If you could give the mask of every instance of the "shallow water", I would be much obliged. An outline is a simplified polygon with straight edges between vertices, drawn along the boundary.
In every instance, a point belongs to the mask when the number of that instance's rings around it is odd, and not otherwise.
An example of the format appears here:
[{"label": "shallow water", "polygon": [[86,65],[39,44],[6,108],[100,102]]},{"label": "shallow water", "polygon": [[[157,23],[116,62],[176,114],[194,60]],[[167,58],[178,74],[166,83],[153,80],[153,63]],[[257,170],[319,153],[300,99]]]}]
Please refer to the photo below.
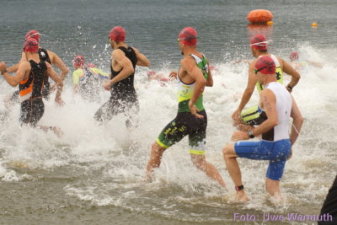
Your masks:
[{"label": "shallow water", "polygon": [[[230,191],[225,191],[195,168],[190,161],[186,139],[166,152],[160,169],[156,170],[156,180],[150,184],[142,182],[150,146],[161,130],[176,115],[175,82],[162,86],[157,81],[148,82],[146,78],[147,69],[139,69],[135,82],[140,102],[139,125],[137,129],[129,130],[124,126],[123,115],[101,126],[95,123],[92,117],[100,105],[108,99],[109,93],[102,92],[100,102],[91,103],[72,95],[70,74],[64,93],[65,107],[57,107],[53,101],[46,102],[46,112],[40,124],[57,125],[64,131],[64,137],[58,138],[53,134],[18,126],[19,106],[14,106],[5,119],[1,121],[0,136],[0,188],[2,194],[0,224],[206,224],[315,224],[308,221],[235,221],[234,213],[254,215],[261,217],[265,212],[284,216],[289,213],[318,214],[323,201],[337,170],[336,128],[332,121],[336,114],[336,62],[337,50],[335,46],[336,28],[335,22],[337,3],[330,1],[281,1],[275,4],[268,1],[162,1],[99,1],[93,2],[84,0],[47,2],[36,0],[20,1],[4,1],[0,11],[0,17],[4,25],[0,29],[1,41],[1,59],[11,64],[18,60],[24,32],[34,27],[44,34],[42,41],[43,45],[59,54],[70,67],[74,55],[81,54],[107,70],[110,50],[106,44],[107,33],[112,26],[123,25],[128,29],[128,41],[147,55],[152,62],[152,68],[165,74],[178,66],[180,55],[176,41],[176,35],[183,26],[194,25],[200,33],[200,48],[215,66],[213,88],[207,88],[204,97],[209,120],[207,134],[207,158],[220,170]],[[264,7],[273,11],[275,17],[274,26],[266,31],[272,41],[271,51],[287,59],[289,52],[295,49],[300,50],[301,58],[323,63],[324,68],[306,67],[301,72],[302,78],[293,93],[305,118],[303,131],[296,144],[293,157],[287,162],[282,187],[287,201],[283,205],[275,207],[265,195],[263,184],[267,163],[239,159],[246,188],[252,199],[247,205],[232,204],[233,184],[225,168],[221,152],[222,147],[228,142],[233,129],[230,116],[239,103],[239,99],[246,85],[247,63],[231,63],[240,59],[251,59],[247,38],[252,29],[247,29],[245,17],[249,10]],[[14,90],[0,80],[1,100]],[[320,24],[316,30],[309,26],[314,19]],[[255,93],[250,104],[257,104],[258,97]],[[0,111],[5,112],[4,106],[0,103]]]}]

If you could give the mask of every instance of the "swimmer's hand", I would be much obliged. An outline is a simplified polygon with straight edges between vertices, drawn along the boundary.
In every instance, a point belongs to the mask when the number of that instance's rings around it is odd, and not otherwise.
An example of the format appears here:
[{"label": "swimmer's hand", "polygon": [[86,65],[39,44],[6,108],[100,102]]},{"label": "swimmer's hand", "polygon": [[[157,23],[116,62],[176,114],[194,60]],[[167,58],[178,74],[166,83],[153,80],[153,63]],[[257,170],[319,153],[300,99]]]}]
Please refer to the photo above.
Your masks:
[{"label": "swimmer's hand", "polygon": [[204,116],[198,113],[198,109],[197,108],[192,102],[193,101],[189,101],[188,105],[190,110],[191,114],[197,118],[202,119],[204,118]]},{"label": "swimmer's hand", "polygon": [[177,77],[178,73],[174,71],[173,71],[169,74],[169,78],[172,79],[170,80],[177,79]]},{"label": "swimmer's hand", "polygon": [[249,136],[247,132],[243,131],[235,131],[232,136],[231,140],[234,141],[244,140],[248,140],[249,138]]},{"label": "swimmer's hand", "polygon": [[108,91],[111,90],[112,84],[111,80],[107,81],[105,81],[102,86],[103,86],[104,89]]},{"label": "swimmer's hand", "polygon": [[234,126],[238,125],[239,124],[240,124],[241,117],[240,114],[241,114],[241,110],[237,109],[238,110],[234,111],[233,115],[232,113],[232,118],[234,122],[233,123]]}]

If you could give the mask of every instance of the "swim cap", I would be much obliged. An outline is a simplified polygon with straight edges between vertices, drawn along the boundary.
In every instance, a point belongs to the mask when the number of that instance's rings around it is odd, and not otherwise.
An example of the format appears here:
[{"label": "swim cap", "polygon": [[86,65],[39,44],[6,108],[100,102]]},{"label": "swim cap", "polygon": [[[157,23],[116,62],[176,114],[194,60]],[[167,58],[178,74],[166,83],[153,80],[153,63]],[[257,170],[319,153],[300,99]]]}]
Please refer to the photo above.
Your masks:
[{"label": "swim cap", "polygon": [[292,51],[289,57],[291,61],[298,60],[299,58],[299,53],[295,51],[293,53]]},{"label": "swim cap", "polygon": [[119,26],[115,26],[114,29],[113,27],[109,34],[109,38],[114,41],[119,42],[123,42],[125,41],[126,33],[125,29],[123,27]]},{"label": "swim cap", "polygon": [[182,42],[182,44],[189,46],[196,46],[197,42],[197,32],[194,28],[190,27],[184,27],[179,34],[178,39],[178,40]]},{"label": "swim cap", "polygon": [[250,41],[250,46],[253,48],[260,50],[267,50],[267,43],[268,43],[265,36],[261,34],[258,34],[254,36]]},{"label": "swim cap", "polygon": [[25,40],[30,39],[28,38],[32,38],[35,39],[38,43],[40,40],[40,33],[36,30],[31,30],[27,32],[25,36]]},{"label": "swim cap", "polygon": [[25,40],[23,48],[24,53],[25,52],[29,52],[34,53],[38,52],[39,48],[39,45],[37,41],[33,38],[27,38],[29,39]]},{"label": "swim cap", "polygon": [[84,56],[78,55],[79,56],[75,56],[73,60],[73,65],[74,67],[78,67],[83,66],[85,61]]},{"label": "swim cap", "polygon": [[255,64],[255,73],[259,72],[263,74],[275,74],[276,70],[276,68],[274,60],[269,56],[262,56],[258,58]]}]

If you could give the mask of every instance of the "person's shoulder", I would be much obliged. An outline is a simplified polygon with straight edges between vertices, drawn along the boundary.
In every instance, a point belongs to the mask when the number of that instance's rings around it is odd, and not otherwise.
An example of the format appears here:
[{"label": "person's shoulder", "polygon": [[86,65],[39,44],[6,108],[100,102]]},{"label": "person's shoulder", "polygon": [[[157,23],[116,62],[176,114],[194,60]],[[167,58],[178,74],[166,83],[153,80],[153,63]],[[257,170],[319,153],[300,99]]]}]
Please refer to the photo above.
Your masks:
[{"label": "person's shoulder", "polygon": [[119,56],[124,55],[124,54],[123,50],[122,50],[118,48],[116,50],[115,48],[112,52],[112,55],[115,56]]}]

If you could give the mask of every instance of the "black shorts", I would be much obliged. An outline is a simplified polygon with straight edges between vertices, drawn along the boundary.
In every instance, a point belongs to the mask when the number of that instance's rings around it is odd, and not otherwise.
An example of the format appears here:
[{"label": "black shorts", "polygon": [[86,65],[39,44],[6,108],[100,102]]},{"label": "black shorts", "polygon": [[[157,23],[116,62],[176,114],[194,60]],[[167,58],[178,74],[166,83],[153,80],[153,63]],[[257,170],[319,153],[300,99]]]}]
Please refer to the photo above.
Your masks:
[{"label": "black shorts", "polygon": [[41,119],[44,113],[44,104],[42,98],[33,98],[35,99],[30,99],[26,100],[21,103],[21,110],[20,121],[25,124],[30,124],[28,125],[36,126],[37,122]]},{"label": "black shorts", "polygon": [[207,121],[207,116],[206,111],[202,111],[198,113],[205,117],[201,119],[197,118],[189,112],[178,112],[176,118],[169,123],[162,131],[156,141],[161,147],[167,148],[180,141],[184,136],[188,135],[189,138],[190,154],[204,155],[205,151]]}]

